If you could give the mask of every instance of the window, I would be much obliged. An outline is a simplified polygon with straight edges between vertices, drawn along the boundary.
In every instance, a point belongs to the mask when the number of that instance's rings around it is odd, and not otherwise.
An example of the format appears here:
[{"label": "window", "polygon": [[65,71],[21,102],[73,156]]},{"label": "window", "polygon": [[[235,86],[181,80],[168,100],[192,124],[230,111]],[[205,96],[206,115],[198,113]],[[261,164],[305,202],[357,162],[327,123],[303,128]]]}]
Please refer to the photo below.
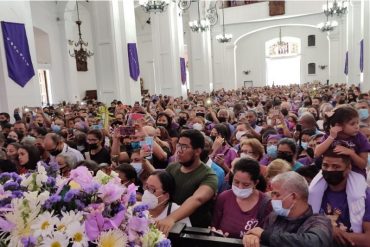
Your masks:
[{"label": "window", "polygon": [[308,74],[316,74],[316,64],[314,63],[309,63],[308,66]]},{"label": "window", "polygon": [[310,47],[314,47],[315,45],[315,35],[309,35],[308,38],[308,46]]}]

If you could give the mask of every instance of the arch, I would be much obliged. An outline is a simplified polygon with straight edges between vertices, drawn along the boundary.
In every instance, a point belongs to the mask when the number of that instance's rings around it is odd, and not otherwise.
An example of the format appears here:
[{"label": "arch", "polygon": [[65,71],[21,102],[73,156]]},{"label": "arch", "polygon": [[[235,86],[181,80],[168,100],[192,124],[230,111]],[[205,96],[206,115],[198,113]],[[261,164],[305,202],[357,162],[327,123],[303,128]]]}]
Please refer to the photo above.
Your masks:
[{"label": "arch", "polygon": [[49,34],[40,28],[34,26],[33,28],[36,50],[37,63],[46,65],[44,64],[50,65],[51,63],[51,54],[50,43]]}]

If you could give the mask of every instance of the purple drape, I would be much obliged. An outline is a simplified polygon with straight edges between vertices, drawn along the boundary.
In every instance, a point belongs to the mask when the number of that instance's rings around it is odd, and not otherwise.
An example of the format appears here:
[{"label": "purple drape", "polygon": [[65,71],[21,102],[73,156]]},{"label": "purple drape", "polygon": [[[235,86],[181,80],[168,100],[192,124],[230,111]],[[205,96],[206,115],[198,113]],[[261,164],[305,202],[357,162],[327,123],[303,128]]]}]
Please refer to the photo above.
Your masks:
[{"label": "purple drape", "polygon": [[24,24],[6,22],[2,21],[1,24],[3,35],[4,45],[6,56],[8,72],[9,77],[22,87],[24,87],[27,83],[35,74],[30,54],[27,36]]},{"label": "purple drape", "polygon": [[347,50],[345,57],[345,65],[344,72],[347,76],[348,74],[348,52]]},{"label": "purple drape", "polygon": [[137,50],[136,43],[128,43],[128,54],[129,64],[130,76],[133,80],[137,81],[140,74],[139,64]]},{"label": "purple drape", "polygon": [[363,55],[364,57],[364,42],[363,38],[360,42],[360,71],[363,72],[364,64]]},{"label": "purple drape", "polygon": [[185,84],[186,82],[186,67],[185,58],[180,58],[180,62],[181,74],[181,78],[182,84]]}]

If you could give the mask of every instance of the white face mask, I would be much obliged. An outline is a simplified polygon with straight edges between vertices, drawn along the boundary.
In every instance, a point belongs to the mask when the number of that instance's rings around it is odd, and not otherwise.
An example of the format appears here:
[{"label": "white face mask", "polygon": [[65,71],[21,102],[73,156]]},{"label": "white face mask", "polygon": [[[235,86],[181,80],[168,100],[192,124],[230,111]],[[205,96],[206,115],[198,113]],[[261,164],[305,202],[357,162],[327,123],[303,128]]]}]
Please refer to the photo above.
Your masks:
[{"label": "white face mask", "polygon": [[251,188],[241,189],[234,185],[232,185],[232,190],[236,197],[243,199],[248,198],[253,192],[253,188]]},{"label": "white face mask", "polygon": [[243,135],[247,133],[246,131],[237,131],[236,136],[236,138],[239,142],[240,140]]},{"label": "white face mask", "polygon": [[132,166],[133,166],[138,176],[141,174],[142,170],[142,163],[140,162],[134,162],[130,163],[131,165]]},{"label": "white face mask", "polygon": [[271,200],[271,205],[272,203],[273,210],[276,214],[280,216],[287,217],[289,214],[291,210],[294,205],[292,205],[289,209],[285,209],[283,206],[283,201],[291,195],[289,194],[281,200]]},{"label": "white face mask", "polygon": [[142,202],[143,204],[147,204],[149,209],[153,209],[157,207],[158,205],[158,196],[157,198],[154,194],[147,190],[145,190],[143,195],[142,198]]},{"label": "white face mask", "polygon": [[248,154],[242,153],[240,154],[240,158],[247,158],[255,160],[256,159],[252,156]]},{"label": "white face mask", "polygon": [[198,123],[194,123],[196,124],[193,124],[193,129],[201,131],[203,130],[203,125]]}]

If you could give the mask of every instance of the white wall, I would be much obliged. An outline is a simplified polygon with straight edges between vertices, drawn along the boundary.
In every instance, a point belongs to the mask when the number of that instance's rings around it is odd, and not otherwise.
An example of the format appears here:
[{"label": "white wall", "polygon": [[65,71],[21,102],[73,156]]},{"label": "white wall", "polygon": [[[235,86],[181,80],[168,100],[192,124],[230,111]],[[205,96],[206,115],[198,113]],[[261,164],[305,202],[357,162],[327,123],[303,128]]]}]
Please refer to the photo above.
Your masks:
[{"label": "white wall", "polygon": [[[265,48],[265,42],[279,37],[279,28],[271,28],[248,35],[239,41],[236,50],[236,59],[237,85],[239,87],[243,86],[243,81],[249,80],[253,80],[255,86],[266,86],[266,71]],[[282,35],[284,41],[284,36],[295,37],[301,40],[301,83],[316,81],[317,80],[325,82],[328,78],[328,67],[324,70],[319,69],[317,65],[328,65],[328,42],[325,35],[320,30],[309,27],[297,27],[282,27]],[[308,47],[307,42],[307,36],[312,34],[316,36],[316,47]],[[308,63],[316,63],[316,75],[308,75]],[[242,72],[244,70],[251,70],[250,74],[246,75]]]},{"label": "white wall", "polygon": [[[38,83],[37,70],[34,77],[27,83],[25,87],[21,87],[8,77],[8,73],[2,35],[2,31],[0,31],[0,104],[0,111],[13,112],[14,108],[21,107],[26,105],[31,106],[39,106],[41,103],[41,97]],[[33,25],[30,4],[29,2],[9,1],[0,1],[0,13],[1,21],[24,23],[28,40],[32,62],[36,71],[37,65],[36,52],[33,31]]]}]

